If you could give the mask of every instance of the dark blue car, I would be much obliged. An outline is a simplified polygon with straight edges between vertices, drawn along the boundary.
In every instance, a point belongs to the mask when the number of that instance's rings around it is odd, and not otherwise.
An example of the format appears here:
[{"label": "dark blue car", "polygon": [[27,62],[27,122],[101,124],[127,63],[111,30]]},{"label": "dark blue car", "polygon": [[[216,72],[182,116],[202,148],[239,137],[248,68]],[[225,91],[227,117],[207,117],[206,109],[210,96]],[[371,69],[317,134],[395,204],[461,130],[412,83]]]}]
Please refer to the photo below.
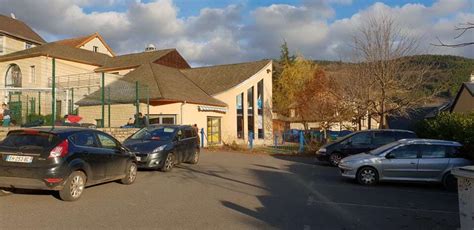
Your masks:
[{"label": "dark blue car", "polygon": [[140,168],[159,169],[165,172],[170,171],[174,166],[176,164],[183,162],[194,164],[198,164],[200,151],[199,144],[199,138],[196,131],[192,126],[186,125],[152,125],[141,129],[125,140],[123,144],[137,156],[138,167]]}]

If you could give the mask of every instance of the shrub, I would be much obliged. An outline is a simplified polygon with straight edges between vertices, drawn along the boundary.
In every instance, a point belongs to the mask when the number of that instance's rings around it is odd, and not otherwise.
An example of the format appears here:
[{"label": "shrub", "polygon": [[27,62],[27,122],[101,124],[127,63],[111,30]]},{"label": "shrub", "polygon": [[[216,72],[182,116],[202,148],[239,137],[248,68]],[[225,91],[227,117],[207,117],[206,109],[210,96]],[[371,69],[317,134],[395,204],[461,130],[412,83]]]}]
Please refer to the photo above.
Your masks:
[{"label": "shrub", "polygon": [[468,158],[474,159],[474,112],[469,114],[453,113],[445,113],[447,112],[439,114],[437,117],[419,122],[416,129],[417,135],[421,138],[426,138],[446,140],[450,140],[460,142],[463,146],[462,151],[467,154]]}]

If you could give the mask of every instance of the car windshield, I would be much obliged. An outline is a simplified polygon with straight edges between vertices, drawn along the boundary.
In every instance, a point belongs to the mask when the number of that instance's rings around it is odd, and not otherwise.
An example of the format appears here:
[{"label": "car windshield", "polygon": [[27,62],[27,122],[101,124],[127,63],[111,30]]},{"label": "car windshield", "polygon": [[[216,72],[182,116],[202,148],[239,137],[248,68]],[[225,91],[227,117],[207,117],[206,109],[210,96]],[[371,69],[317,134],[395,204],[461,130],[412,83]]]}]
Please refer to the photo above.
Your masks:
[{"label": "car windshield", "polygon": [[399,142],[397,141],[393,142],[392,142],[388,144],[382,146],[378,148],[374,149],[370,151],[369,150],[369,154],[376,155],[380,155],[380,154],[385,152],[386,150],[390,149],[399,144]]},{"label": "car windshield", "polygon": [[157,140],[166,141],[170,140],[174,137],[176,130],[176,128],[168,127],[147,127],[140,130],[136,133],[130,137],[130,139],[135,140]]}]

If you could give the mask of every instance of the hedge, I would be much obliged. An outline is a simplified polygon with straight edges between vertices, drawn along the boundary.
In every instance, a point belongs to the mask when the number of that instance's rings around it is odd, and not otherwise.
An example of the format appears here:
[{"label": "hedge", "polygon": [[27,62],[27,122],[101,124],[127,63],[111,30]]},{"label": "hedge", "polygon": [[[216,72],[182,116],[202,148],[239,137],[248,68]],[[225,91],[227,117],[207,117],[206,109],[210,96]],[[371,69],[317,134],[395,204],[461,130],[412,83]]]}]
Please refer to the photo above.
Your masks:
[{"label": "hedge", "polygon": [[422,121],[418,124],[416,129],[417,135],[421,138],[425,138],[446,140],[450,140],[459,142],[463,145],[462,152],[466,154],[469,158],[474,159],[474,112],[466,114],[462,113],[449,113],[445,112],[440,114],[436,117],[431,119],[427,119]]}]

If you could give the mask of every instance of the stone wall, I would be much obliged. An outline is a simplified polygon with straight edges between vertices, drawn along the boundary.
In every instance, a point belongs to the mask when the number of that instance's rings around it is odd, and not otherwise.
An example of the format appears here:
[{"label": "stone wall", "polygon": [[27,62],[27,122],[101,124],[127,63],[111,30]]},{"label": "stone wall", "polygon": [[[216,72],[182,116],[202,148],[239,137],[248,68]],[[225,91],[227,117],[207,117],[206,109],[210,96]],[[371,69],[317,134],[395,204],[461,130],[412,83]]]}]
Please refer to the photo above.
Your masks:
[{"label": "stone wall", "polygon": [[[118,140],[121,142],[125,140],[128,137],[137,131],[139,130],[135,128],[102,128],[100,129],[96,129],[105,132],[113,136]],[[3,128],[0,128],[0,140],[3,140],[6,136],[9,131],[19,129],[18,127],[5,128],[1,127]]]}]

